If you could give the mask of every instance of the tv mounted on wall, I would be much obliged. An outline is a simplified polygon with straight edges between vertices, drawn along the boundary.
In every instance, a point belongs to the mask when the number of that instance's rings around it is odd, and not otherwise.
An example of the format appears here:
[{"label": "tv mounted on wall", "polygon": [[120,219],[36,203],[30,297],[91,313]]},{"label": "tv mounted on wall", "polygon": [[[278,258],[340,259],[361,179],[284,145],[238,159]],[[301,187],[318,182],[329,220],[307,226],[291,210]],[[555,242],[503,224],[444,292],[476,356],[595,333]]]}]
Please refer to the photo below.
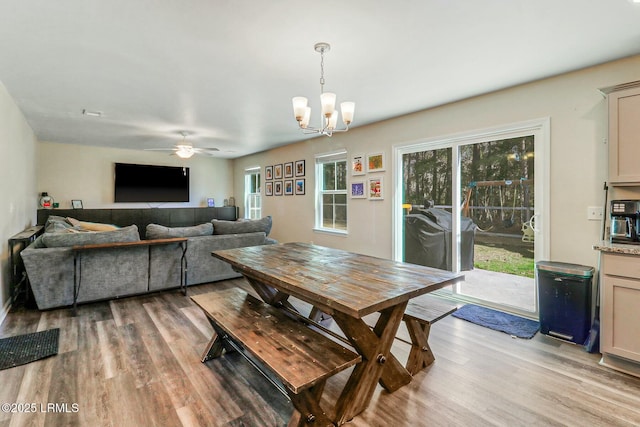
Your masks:
[{"label": "tv mounted on wall", "polygon": [[114,202],[189,202],[189,168],[183,167],[115,163],[115,185]]}]

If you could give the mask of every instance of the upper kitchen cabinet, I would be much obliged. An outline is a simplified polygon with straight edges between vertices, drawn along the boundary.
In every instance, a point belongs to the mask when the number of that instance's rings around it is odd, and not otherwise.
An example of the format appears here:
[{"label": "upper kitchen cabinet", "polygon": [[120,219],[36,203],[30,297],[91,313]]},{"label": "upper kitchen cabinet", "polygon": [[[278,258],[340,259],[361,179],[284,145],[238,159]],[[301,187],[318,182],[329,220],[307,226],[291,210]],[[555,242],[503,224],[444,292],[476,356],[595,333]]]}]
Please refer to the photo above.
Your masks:
[{"label": "upper kitchen cabinet", "polygon": [[609,166],[608,177],[610,185],[627,186],[640,186],[640,81],[629,83],[608,88],[600,89],[608,97],[609,127]]}]

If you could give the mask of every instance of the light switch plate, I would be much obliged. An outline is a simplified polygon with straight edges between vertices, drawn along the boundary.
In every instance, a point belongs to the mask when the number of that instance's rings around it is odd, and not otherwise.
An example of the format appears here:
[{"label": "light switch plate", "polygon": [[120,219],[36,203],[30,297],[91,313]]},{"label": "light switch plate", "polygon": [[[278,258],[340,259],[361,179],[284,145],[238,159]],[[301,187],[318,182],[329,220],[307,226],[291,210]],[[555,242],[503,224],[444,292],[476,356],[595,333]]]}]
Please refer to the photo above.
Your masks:
[{"label": "light switch plate", "polygon": [[602,220],[603,218],[603,208],[598,206],[591,206],[587,208],[587,219],[590,220]]}]

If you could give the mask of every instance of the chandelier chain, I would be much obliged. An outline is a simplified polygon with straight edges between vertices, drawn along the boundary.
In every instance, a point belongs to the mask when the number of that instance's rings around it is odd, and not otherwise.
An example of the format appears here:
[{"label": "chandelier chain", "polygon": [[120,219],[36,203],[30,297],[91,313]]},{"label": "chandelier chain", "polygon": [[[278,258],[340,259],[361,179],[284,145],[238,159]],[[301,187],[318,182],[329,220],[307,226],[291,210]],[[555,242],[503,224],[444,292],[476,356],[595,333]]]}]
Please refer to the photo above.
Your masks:
[{"label": "chandelier chain", "polygon": [[321,93],[324,93],[324,86],[325,82],[324,75],[324,49],[322,49],[320,53],[321,55],[321,74],[320,81],[321,89]]}]

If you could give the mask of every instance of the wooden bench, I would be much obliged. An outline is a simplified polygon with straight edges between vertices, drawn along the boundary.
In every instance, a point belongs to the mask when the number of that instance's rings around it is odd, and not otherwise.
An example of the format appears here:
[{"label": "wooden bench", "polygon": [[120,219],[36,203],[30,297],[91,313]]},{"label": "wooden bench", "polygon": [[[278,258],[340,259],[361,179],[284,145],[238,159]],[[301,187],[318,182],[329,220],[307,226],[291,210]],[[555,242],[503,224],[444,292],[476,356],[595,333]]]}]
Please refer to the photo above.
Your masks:
[{"label": "wooden bench", "polygon": [[430,295],[423,295],[419,297],[411,299],[406,307],[403,319],[405,321],[411,340],[411,348],[406,367],[410,374],[414,375],[422,369],[428,366],[434,362],[435,357],[429,346],[428,341],[430,330],[430,326],[434,323],[457,310],[457,306],[454,304]]},{"label": "wooden bench", "polygon": [[190,297],[203,311],[214,328],[215,332],[202,357],[203,362],[218,357],[225,351],[240,350],[260,370],[266,369],[282,383],[295,408],[294,414],[289,422],[289,426],[303,426],[312,424],[316,426],[326,426],[334,424],[321,408],[319,403],[326,379],[335,374],[360,362],[361,356],[346,348],[290,317],[281,310],[257,299],[238,288],[234,288]]}]

